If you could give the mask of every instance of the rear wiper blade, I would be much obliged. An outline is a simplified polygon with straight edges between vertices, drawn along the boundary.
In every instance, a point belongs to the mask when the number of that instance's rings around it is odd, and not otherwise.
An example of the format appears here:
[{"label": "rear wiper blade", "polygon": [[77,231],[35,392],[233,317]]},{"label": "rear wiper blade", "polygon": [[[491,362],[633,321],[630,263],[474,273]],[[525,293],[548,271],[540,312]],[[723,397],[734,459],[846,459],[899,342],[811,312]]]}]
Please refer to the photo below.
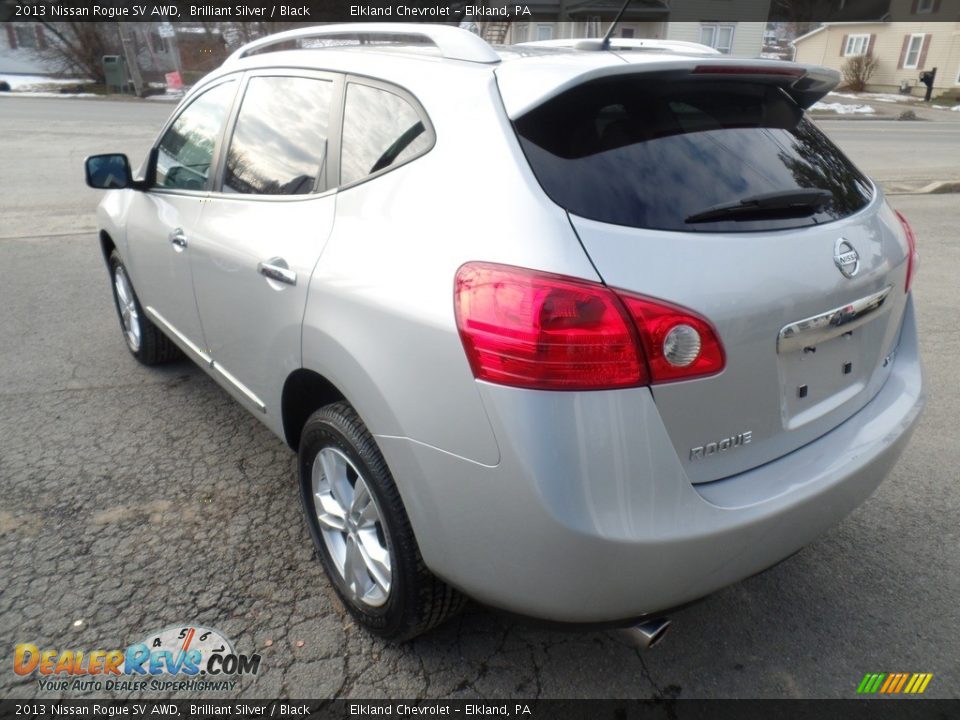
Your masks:
[{"label": "rear wiper blade", "polygon": [[754,195],[735,202],[716,205],[689,216],[685,219],[686,223],[698,223],[722,220],[747,220],[761,218],[784,217],[799,217],[812,214],[833,201],[833,193],[828,190],[812,188],[810,189],[798,189]]}]

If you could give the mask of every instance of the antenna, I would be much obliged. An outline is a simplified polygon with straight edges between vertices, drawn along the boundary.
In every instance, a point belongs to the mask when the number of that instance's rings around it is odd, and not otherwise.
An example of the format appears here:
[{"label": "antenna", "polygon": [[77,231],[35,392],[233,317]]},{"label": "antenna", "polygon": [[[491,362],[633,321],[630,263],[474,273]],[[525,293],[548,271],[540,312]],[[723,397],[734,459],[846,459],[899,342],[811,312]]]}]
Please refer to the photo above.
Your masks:
[{"label": "antenna", "polygon": [[629,5],[631,4],[632,0],[625,0],[625,2],[609,27],[602,41],[600,48],[602,50],[608,50],[610,46],[612,36],[616,28]]}]

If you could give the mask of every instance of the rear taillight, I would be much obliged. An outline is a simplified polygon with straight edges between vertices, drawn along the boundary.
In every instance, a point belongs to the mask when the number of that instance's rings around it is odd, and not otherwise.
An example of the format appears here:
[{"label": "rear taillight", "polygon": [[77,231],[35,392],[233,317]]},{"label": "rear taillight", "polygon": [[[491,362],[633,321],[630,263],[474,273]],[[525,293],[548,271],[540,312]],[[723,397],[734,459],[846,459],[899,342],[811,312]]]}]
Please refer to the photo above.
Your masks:
[{"label": "rear taillight", "polygon": [[514,267],[484,263],[469,263],[459,268],[455,283],[455,308],[457,324],[475,378],[509,386],[553,390],[591,390],[621,388],[696,377],[717,372],[723,368],[723,349],[716,334],[707,321],[683,309],[651,299],[613,291],[602,284]]},{"label": "rear taillight", "polygon": [[714,374],[722,370],[725,362],[723,349],[717,334],[707,321],[685,309],[650,298],[621,294],[621,298],[626,305],[638,329],[651,378],[655,383],[693,378]]},{"label": "rear taillight", "polygon": [[499,384],[538,389],[599,389],[636,386],[646,382],[646,374],[626,313],[614,294],[603,285],[517,268],[481,263],[468,263],[458,270],[455,285],[455,306],[458,328],[475,377]]},{"label": "rear taillight", "polygon": [[916,237],[911,227],[906,219],[899,211],[895,211],[896,216],[900,222],[905,234],[908,245],[908,250],[907,271],[905,285],[905,292],[909,292],[912,284],[913,278],[917,270],[919,261],[919,256],[916,245]]}]

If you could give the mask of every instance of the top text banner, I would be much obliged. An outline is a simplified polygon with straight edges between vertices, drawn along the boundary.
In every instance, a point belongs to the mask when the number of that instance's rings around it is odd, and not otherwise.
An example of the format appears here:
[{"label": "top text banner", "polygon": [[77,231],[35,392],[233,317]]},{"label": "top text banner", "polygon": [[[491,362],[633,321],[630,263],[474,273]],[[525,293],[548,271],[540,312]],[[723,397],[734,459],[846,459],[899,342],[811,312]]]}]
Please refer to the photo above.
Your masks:
[{"label": "top text banner", "polygon": [[[0,0],[0,21],[83,22],[234,21],[284,23],[354,22],[377,21],[462,23],[503,22],[612,21],[622,4],[619,0],[591,0],[573,3],[562,0],[539,0],[527,3],[496,0],[295,0],[280,2],[272,0],[205,0],[162,2],[147,0]],[[622,22],[847,22],[881,20],[909,20],[908,16],[894,17],[897,13],[909,15],[911,4],[877,0],[847,0],[843,3],[821,0],[738,0],[734,2],[718,2],[714,0],[632,0],[623,13]]]}]

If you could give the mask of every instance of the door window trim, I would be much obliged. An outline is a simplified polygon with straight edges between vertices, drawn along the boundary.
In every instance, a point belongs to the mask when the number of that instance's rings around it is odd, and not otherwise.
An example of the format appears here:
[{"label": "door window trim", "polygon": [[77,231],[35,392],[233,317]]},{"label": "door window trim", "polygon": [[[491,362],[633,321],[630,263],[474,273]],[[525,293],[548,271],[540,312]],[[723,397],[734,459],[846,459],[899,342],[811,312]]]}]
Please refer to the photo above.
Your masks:
[{"label": "door window trim", "polygon": [[[222,200],[269,202],[298,202],[317,198],[335,193],[337,189],[335,179],[339,178],[340,148],[345,79],[342,73],[291,67],[269,67],[245,71],[242,75],[240,87],[224,129],[221,147],[212,176],[214,180],[209,190],[209,196]],[[332,82],[327,144],[323,175],[312,192],[295,195],[275,195],[226,192],[222,190],[229,144],[226,140],[232,141],[236,125],[249,82],[252,78],[277,76],[319,80]]]}]

